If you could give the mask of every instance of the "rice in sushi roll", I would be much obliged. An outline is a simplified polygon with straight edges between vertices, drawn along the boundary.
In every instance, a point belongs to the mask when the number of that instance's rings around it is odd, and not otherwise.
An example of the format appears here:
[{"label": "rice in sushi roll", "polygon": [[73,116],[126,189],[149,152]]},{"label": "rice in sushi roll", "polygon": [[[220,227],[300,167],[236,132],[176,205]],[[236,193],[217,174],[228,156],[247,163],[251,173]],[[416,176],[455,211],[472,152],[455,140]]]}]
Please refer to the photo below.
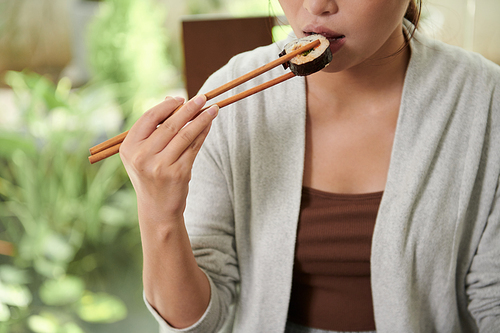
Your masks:
[{"label": "rice in sushi roll", "polygon": [[320,40],[321,44],[310,50],[296,56],[282,66],[286,69],[289,67],[294,74],[298,76],[306,76],[314,73],[326,67],[332,61],[332,54],[330,48],[330,44],[327,38],[318,34],[307,36],[291,42],[285,45],[284,50],[279,54],[282,56],[295,50],[316,40]]}]

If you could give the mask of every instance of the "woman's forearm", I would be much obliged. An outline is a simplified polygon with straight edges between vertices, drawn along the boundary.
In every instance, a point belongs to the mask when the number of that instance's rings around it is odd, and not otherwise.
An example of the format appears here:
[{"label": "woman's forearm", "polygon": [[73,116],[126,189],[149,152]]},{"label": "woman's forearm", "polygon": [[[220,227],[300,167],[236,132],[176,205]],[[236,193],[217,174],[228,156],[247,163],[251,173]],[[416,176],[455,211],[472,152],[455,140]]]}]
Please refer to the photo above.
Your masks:
[{"label": "woman's forearm", "polygon": [[148,301],[171,326],[181,328],[190,326],[200,319],[207,308],[210,300],[210,285],[206,276],[197,265],[190,244],[183,218],[192,166],[195,158],[208,133],[212,120],[217,116],[218,106],[212,106],[199,114],[206,101],[205,95],[200,95],[183,104],[184,99],[168,97],[161,103],[147,111],[132,127],[120,148],[120,155],[137,195],[137,200],[144,259],[143,278],[145,294]]},{"label": "woman's forearm", "polygon": [[198,321],[207,309],[210,299],[210,285],[205,273],[198,267],[193,254],[187,232],[184,225],[184,221],[178,221],[159,224],[148,222],[148,217],[140,215],[140,224],[144,258],[143,269],[143,279],[145,294],[148,301],[165,320],[172,326],[176,328],[184,328],[190,326]]}]

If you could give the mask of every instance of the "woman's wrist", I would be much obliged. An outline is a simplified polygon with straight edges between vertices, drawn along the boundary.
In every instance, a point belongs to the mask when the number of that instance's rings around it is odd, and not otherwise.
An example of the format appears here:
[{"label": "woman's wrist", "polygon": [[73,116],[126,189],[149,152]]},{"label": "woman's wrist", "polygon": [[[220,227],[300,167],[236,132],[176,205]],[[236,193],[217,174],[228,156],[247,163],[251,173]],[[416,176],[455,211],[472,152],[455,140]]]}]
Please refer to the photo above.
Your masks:
[{"label": "woman's wrist", "polygon": [[186,203],[187,189],[184,194],[179,194],[180,190],[172,190],[172,192],[177,192],[177,195],[168,195],[156,193],[150,195],[143,192],[141,193],[137,192],[137,204],[139,219],[139,221],[147,221],[154,224],[165,223],[170,223],[170,221],[178,221],[183,218],[183,214],[185,209]]}]

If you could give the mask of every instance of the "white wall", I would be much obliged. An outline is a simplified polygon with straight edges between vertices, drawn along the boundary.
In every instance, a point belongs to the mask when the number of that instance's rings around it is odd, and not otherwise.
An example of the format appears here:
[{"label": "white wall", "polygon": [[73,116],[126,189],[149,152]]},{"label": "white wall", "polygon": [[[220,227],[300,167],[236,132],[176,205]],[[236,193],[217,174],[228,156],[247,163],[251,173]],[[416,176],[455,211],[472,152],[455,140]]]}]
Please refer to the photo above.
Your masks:
[{"label": "white wall", "polygon": [[470,50],[481,53],[487,58],[500,64],[500,0],[423,0],[423,14],[422,27],[426,33],[434,37],[450,44],[457,45]]}]

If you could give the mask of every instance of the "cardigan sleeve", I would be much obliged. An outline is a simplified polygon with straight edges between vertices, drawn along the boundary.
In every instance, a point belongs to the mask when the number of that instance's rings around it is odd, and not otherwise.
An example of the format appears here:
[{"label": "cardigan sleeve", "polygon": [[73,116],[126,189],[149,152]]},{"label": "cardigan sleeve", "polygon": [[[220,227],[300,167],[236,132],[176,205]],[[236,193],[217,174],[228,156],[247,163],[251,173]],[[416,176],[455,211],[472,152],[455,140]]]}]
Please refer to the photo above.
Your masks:
[{"label": "cardigan sleeve", "polygon": [[[230,181],[230,168],[227,162],[229,157],[225,148],[227,144],[221,133],[223,125],[217,124],[218,118],[216,118],[209,134],[197,156],[193,167],[184,217],[194,256],[199,266],[207,276],[210,283],[211,296],[208,308],[199,321],[187,328],[181,329],[172,328],[151,306],[145,298],[146,305],[159,324],[161,333],[171,332],[208,333],[221,331],[231,326],[230,305],[234,302],[239,275],[234,234],[234,222]],[[207,91],[226,83],[229,69],[226,68],[217,72],[209,78],[201,90]]]},{"label": "cardigan sleeve", "polygon": [[[495,193],[488,217],[478,246],[470,267],[466,280],[467,294],[469,298],[468,309],[475,319],[480,332],[499,332],[500,328],[500,176],[498,170],[498,162],[496,162],[496,179],[492,181],[493,185],[497,180]],[[491,119],[490,140],[493,147],[493,152],[496,156],[495,161],[500,160],[500,151],[499,147],[500,139],[500,71],[498,67],[495,67],[496,77],[496,82],[493,89],[490,118]]]},{"label": "cardigan sleeve", "polygon": [[500,179],[496,193],[491,212],[482,236],[467,277],[467,293],[469,297],[469,310],[474,317],[479,328],[479,332],[497,332],[500,327],[500,187]]}]

